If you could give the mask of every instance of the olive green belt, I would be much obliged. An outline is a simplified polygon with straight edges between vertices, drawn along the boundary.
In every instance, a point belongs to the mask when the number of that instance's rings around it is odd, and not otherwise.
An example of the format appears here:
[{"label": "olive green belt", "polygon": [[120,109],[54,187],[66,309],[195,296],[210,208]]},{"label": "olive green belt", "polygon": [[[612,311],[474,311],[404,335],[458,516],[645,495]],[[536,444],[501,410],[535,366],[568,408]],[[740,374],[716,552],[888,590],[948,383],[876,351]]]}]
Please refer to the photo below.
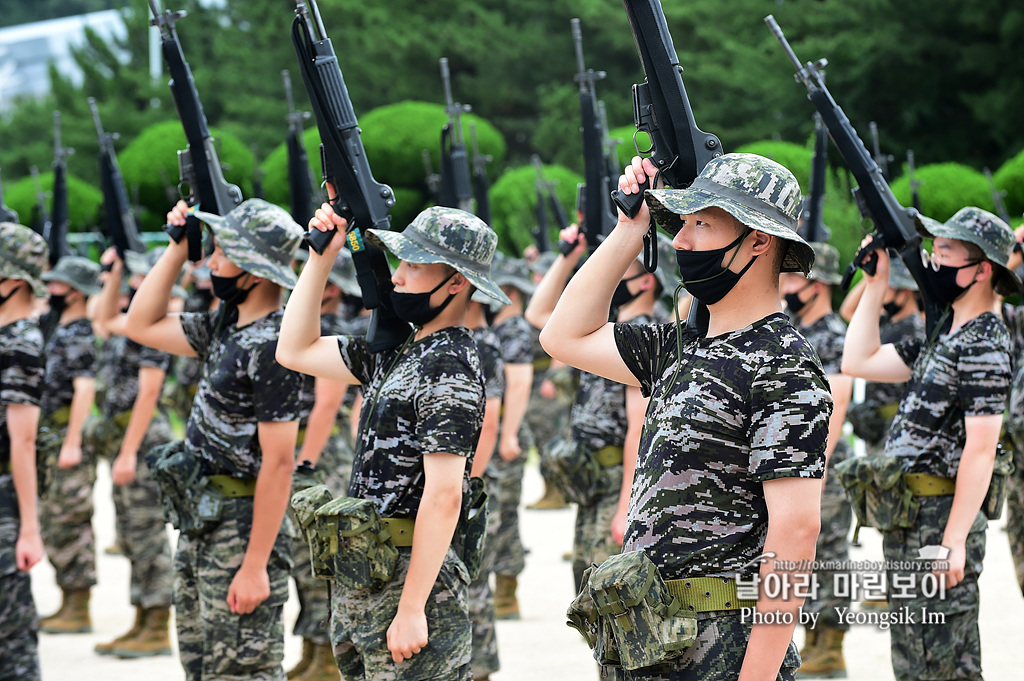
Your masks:
[{"label": "olive green belt", "polygon": [[552,361],[550,357],[541,357],[533,361],[533,370],[538,373],[546,371],[549,369]]},{"label": "olive green belt", "polygon": [[883,404],[877,408],[877,412],[883,419],[891,421],[896,415],[899,409],[899,402],[893,402],[891,403]]},{"label": "olive green belt", "polygon": [[256,484],[256,479],[241,479],[233,477],[229,475],[212,475],[207,477],[212,485],[226,496],[239,498],[244,497],[250,497],[254,496]]},{"label": "olive green belt", "polygon": [[[297,434],[296,446],[300,446],[304,443],[307,432],[307,427],[300,427]],[[341,429],[339,425],[335,423],[330,432],[330,436],[333,437],[340,435]]]},{"label": "olive green belt", "polygon": [[385,527],[391,535],[393,542],[396,547],[411,547],[413,544],[413,540],[415,520],[406,518],[381,518]]},{"label": "olive green belt", "polygon": [[624,451],[622,446],[607,446],[593,453],[595,460],[603,467],[610,467],[616,465],[622,464],[624,459]]},{"label": "olive green belt", "polygon": [[686,579],[666,580],[666,586],[669,592],[679,600],[682,606],[681,610],[688,610],[692,612],[704,612],[726,610],[736,610],[746,607],[756,607],[756,600],[739,600],[735,579],[718,577],[695,577]]},{"label": "olive green belt", "polygon": [[908,473],[903,476],[906,483],[912,494],[920,497],[953,495],[955,492],[955,479],[927,474],[919,473]]},{"label": "olive green belt", "polygon": [[70,412],[70,406],[66,406],[57,410],[51,414],[44,417],[44,421],[55,426],[60,427],[66,426],[69,422]]},{"label": "olive green belt", "polygon": [[[130,422],[133,412],[131,409],[120,413],[113,417],[112,421],[120,428],[127,428]],[[154,409],[153,414],[154,419],[158,414],[158,410]]]}]

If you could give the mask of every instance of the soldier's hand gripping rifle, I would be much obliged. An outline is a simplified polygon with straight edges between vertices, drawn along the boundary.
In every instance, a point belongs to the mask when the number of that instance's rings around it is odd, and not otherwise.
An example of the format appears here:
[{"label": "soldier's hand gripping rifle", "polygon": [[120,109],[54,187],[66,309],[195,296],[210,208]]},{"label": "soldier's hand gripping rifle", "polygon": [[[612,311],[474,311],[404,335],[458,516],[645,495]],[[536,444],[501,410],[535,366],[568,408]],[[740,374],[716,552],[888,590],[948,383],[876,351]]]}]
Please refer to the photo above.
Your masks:
[{"label": "soldier's hand gripping rifle", "polygon": [[[175,28],[175,23],[186,16],[185,12],[160,11],[154,0],[149,0],[154,19],[150,23],[158,28],[161,35],[161,49],[171,78],[169,84],[187,142],[187,148],[178,152],[180,180],[179,192],[188,187],[188,204],[208,213],[223,215],[242,202],[241,190],[225,180],[217,152],[189,65],[185,59]],[[189,260],[195,262],[203,258],[201,224],[195,216],[189,215],[184,226],[166,225],[165,230],[177,244],[184,238],[188,240]]]},{"label": "soldier's hand gripping rifle", "polygon": [[[374,180],[361,140],[356,116],[331,42],[326,33],[315,0],[296,0],[296,16],[292,26],[292,36],[303,80],[321,137],[321,158],[324,180],[334,187],[336,195],[328,197],[336,212],[349,222],[347,242],[352,254],[364,307],[373,310],[367,341],[372,351],[377,352],[397,347],[408,337],[411,327],[396,317],[391,307],[390,293],[393,288],[390,269],[385,253],[365,241],[364,234],[367,229],[390,229],[389,211],[396,203],[391,187]],[[335,232],[314,230],[305,236],[310,248],[321,255]]]},{"label": "soldier's hand gripping rifle", "polygon": [[476,215],[487,224],[491,224],[491,216],[489,204],[489,182],[485,166],[494,158],[490,155],[485,155],[480,153],[477,139],[475,123],[470,122],[472,152],[473,180],[473,191],[476,202]]},{"label": "soldier's hand gripping rifle", "polygon": [[823,220],[823,213],[828,156],[828,132],[819,114],[815,114],[815,145],[811,172],[809,196],[805,198],[800,217],[800,231],[805,240],[809,242],[827,242],[830,238],[829,231]]},{"label": "soldier's hand gripping rifle", "polygon": [[454,101],[452,96],[451,79],[448,59],[443,57],[439,61],[446,102],[446,112],[449,117],[449,121],[442,130],[441,141],[442,152],[441,165],[440,205],[472,212],[473,193],[470,176],[469,161],[462,130],[461,116],[471,111],[471,107]]},{"label": "soldier's hand gripping rifle", "polygon": [[6,222],[19,223],[19,217],[18,213],[6,205],[3,198],[2,185],[2,181],[0,181],[0,222]]},{"label": "soldier's hand gripping rifle", "polygon": [[299,225],[307,226],[315,211],[313,183],[307,154],[303,139],[304,121],[312,117],[312,113],[305,111],[295,111],[290,73],[287,69],[281,71],[285,90],[288,112],[286,119],[289,129],[286,142],[288,157],[288,181],[290,193],[290,207],[292,217]]},{"label": "soldier's hand gripping rifle", "polygon": [[821,72],[826,62],[801,64],[772,15],[764,18],[797,69],[796,79],[807,87],[809,98],[819,113],[833,141],[846,162],[857,183],[857,202],[865,216],[873,220],[876,230],[873,240],[857,254],[844,276],[841,286],[846,289],[857,267],[873,272],[877,248],[890,248],[899,253],[917,283],[924,302],[927,330],[930,338],[936,328],[951,320],[945,316],[946,307],[940,304],[930,285],[921,256],[922,238],[918,230],[920,220],[917,210],[904,208],[896,199],[884,177],[882,170],[826,87]]},{"label": "soldier's hand gripping rifle", "polygon": [[119,258],[124,261],[126,251],[145,252],[146,248],[139,235],[134,215],[125,184],[117,160],[114,142],[119,136],[115,133],[104,132],[95,99],[90,97],[88,101],[96,129],[99,146],[99,154],[98,159],[107,225],[106,235],[117,251]]},{"label": "soldier's hand gripping rifle", "polygon": [[70,254],[67,238],[69,226],[69,206],[67,170],[67,157],[74,153],[74,149],[63,147],[61,137],[61,119],[59,111],[54,111],[54,162],[53,205],[51,214],[50,229],[44,233],[44,237],[47,241],[49,248],[49,257],[51,266],[55,266],[58,260],[62,257]]}]

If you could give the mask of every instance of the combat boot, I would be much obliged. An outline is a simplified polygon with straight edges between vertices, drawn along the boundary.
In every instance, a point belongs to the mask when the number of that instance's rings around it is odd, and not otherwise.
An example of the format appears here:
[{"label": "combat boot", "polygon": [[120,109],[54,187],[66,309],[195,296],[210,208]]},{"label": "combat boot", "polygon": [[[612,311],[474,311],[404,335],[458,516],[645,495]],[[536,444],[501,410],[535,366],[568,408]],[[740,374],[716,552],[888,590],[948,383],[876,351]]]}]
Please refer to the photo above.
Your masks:
[{"label": "combat boot", "polygon": [[303,638],[302,656],[299,662],[292,669],[287,671],[286,676],[287,679],[297,679],[308,669],[312,661],[314,649],[314,644],[311,639]]},{"label": "combat boot", "polygon": [[300,676],[296,677],[296,681],[340,681],[341,677],[333,652],[331,644],[314,644],[310,664]]},{"label": "combat boot", "polygon": [[89,611],[90,592],[88,588],[80,590],[69,590],[64,592],[64,601],[61,610],[53,616],[40,622],[40,631],[53,634],[92,633]]},{"label": "combat boot", "polygon": [[823,638],[819,637],[819,629],[815,628],[809,628],[805,626],[804,629],[805,633],[804,644],[799,653],[802,661],[804,662],[818,655],[818,651],[823,642]]},{"label": "combat boot", "polygon": [[545,480],[545,490],[543,496],[537,501],[532,504],[526,506],[527,509],[534,510],[555,510],[567,508],[568,504],[560,490],[555,486]]},{"label": "combat boot", "polygon": [[113,649],[138,635],[142,628],[145,617],[145,610],[136,605],[136,616],[134,624],[126,633],[107,643],[99,643],[94,646],[94,651],[100,655],[114,655]]},{"label": "combat boot", "polygon": [[495,618],[503,620],[516,620],[520,619],[519,607],[516,595],[517,583],[517,578],[500,575],[495,575]]},{"label": "combat boot", "polygon": [[803,660],[797,674],[797,678],[822,678],[831,679],[848,677],[842,652],[842,647],[845,631],[837,628],[819,625],[821,630],[818,634],[820,642],[814,656]]},{"label": "combat boot", "polygon": [[128,659],[172,655],[168,629],[168,622],[170,612],[168,608],[151,608],[145,610],[143,625],[138,635],[114,647],[112,652],[119,657]]}]

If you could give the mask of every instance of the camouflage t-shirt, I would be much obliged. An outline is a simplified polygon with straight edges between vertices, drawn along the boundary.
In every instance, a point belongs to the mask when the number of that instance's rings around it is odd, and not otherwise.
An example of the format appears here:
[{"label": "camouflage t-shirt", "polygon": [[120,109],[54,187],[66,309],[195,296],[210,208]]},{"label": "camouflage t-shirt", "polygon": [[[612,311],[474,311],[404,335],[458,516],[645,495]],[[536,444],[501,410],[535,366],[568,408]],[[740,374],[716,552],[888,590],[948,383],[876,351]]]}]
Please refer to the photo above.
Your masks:
[{"label": "camouflage t-shirt", "polygon": [[534,354],[531,335],[531,327],[521,314],[507,319],[492,329],[500,342],[502,357],[506,365],[513,364],[533,364]]},{"label": "camouflage t-shirt", "polygon": [[801,326],[798,330],[810,344],[815,351],[826,375],[836,375],[841,373],[841,363],[846,329],[846,325],[838,314],[833,311],[807,326]]},{"label": "camouflage t-shirt", "polygon": [[257,430],[257,423],[298,421],[305,383],[301,374],[282,367],[275,359],[276,346],[283,312],[276,311],[241,328],[234,325],[221,330],[219,336],[214,336],[217,321],[216,312],[187,313],[180,316],[181,325],[190,344],[199,356],[203,369],[186,428],[186,446],[208,464],[208,474],[227,474],[241,478],[255,478],[259,473],[262,457]]},{"label": "camouflage t-shirt", "polygon": [[779,477],[821,478],[824,473],[824,455],[832,404],[827,380],[814,351],[782,313],[775,313],[745,328],[715,337],[684,338],[681,358],[677,352],[676,325],[615,325],[615,337],[620,355],[650,400],[641,435],[623,550],[645,549],[665,577],[753,575],[756,567],[749,564],[762,550],[769,520],[762,483]]},{"label": "camouflage t-shirt", "polygon": [[111,336],[104,346],[103,353],[112,367],[109,373],[111,382],[106,387],[101,412],[109,418],[132,409],[138,394],[139,386],[138,374],[142,367],[156,368],[167,374],[171,365],[171,355],[167,353],[142,345],[124,336]]},{"label": "camouflage t-shirt", "polygon": [[485,399],[503,398],[505,390],[505,367],[498,338],[490,327],[483,326],[477,329],[467,329],[476,342],[481,362],[485,384]]},{"label": "camouflage t-shirt", "polygon": [[[917,339],[923,341],[925,334],[925,323],[923,318],[916,313],[895,322],[883,321],[880,326],[880,340],[881,344],[897,343],[906,339]],[[903,382],[897,383],[882,383],[868,382],[865,387],[865,402],[871,404],[879,406],[890,404],[898,404],[905,394],[907,384]]]},{"label": "camouflage t-shirt", "polygon": [[364,386],[365,398],[359,420],[359,430],[349,496],[373,500],[383,517],[414,518],[417,514],[424,487],[423,455],[441,452],[467,457],[466,480],[482,427],[485,404],[483,375],[476,343],[464,327],[447,327],[410,344],[403,356],[397,349],[381,353],[371,353],[364,338],[344,336],[338,338],[339,351],[346,366]]},{"label": "camouflage t-shirt", "polygon": [[66,324],[57,327],[46,348],[46,376],[42,407],[42,414],[47,415],[71,404],[74,394],[73,379],[82,377],[96,378],[96,353],[95,339],[91,324],[87,318],[80,318]]},{"label": "camouflage t-shirt", "polygon": [[952,478],[956,476],[965,440],[965,416],[1003,415],[1011,380],[1010,343],[1009,333],[1001,319],[987,311],[950,334],[943,335],[929,348],[922,339],[905,339],[895,344],[896,351],[907,366],[913,369],[906,392],[890,430],[885,446],[885,454],[901,458],[904,472],[924,473]]},{"label": "camouflage t-shirt", "polygon": [[[316,399],[315,392],[315,377],[302,374],[304,385],[301,398],[301,419],[303,428],[315,404]],[[320,320],[321,336],[344,335],[348,334],[349,324],[336,314],[322,314]]]},{"label": "camouflage t-shirt", "polygon": [[36,321],[29,319],[22,319],[0,327],[0,463],[10,462],[10,435],[8,431],[7,411],[8,405],[17,404],[40,406],[42,397],[45,374],[45,361],[43,353],[43,335]]},{"label": "camouflage t-shirt", "polygon": [[1015,371],[1021,364],[1021,359],[1024,354],[1024,305],[1018,305],[1016,306],[1004,303],[1001,309],[1003,320],[1009,332],[1012,347],[1011,354],[1011,363]]}]

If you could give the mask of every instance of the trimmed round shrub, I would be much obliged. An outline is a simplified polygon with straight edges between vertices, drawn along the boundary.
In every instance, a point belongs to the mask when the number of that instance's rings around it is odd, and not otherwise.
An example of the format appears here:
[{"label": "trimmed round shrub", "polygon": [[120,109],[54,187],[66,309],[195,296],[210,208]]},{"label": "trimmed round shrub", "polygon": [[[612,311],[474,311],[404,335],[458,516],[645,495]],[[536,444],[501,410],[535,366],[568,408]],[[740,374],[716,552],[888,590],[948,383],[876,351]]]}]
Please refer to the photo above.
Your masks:
[{"label": "trimmed round shrub", "polygon": [[[506,171],[492,187],[490,193],[492,225],[499,237],[499,249],[509,255],[520,257],[525,248],[535,242],[532,233],[537,224],[537,178],[535,169],[531,164]],[[545,180],[555,183],[555,192],[571,223],[575,221],[576,187],[584,180],[581,176],[564,167],[555,165],[543,165]],[[548,213],[549,241],[553,249],[558,239],[558,227],[549,208]]]},{"label": "trimmed round shrub", "polygon": [[[288,209],[290,206],[290,189],[288,181],[288,159],[287,144],[283,142],[272,151],[263,161],[261,168],[264,172],[263,181],[265,200]],[[314,124],[303,131],[303,141],[306,151],[311,172],[314,194],[318,191],[322,176],[319,147],[321,142],[317,128]]]},{"label": "trimmed round shrub", "polygon": [[1011,218],[1018,222],[1024,209],[1024,149],[1020,153],[1006,161],[994,175],[994,182],[998,190],[1006,192],[1004,201]]},{"label": "trimmed round shrub", "polygon": [[[915,179],[921,183],[918,188],[922,212],[933,219],[945,221],[964,206],[976,206],[992,212],[994,207],[990,189],[986,178],[982,173],[970,167],[958,163],[948,162],[922,166],[915,169]],[[913,206],[912,196],[908,176],[905,174],[891,183],[892,192],[903,206]]]},{"label": "trimmed round shrub", "polygon": [[[68,188],[69,232],[89,231],[96,226],[103,198],[101,191],[74,176],[68,175]],[[34,179],[30,176],[4,187],[4,198],[7,205],[18,213],[21,224],[31,226],[36,213],[37,197]],[[47,214],[52,214],[54,173],[51,171],[40,175],[40,181],[46,196],[45,203]]]}]

